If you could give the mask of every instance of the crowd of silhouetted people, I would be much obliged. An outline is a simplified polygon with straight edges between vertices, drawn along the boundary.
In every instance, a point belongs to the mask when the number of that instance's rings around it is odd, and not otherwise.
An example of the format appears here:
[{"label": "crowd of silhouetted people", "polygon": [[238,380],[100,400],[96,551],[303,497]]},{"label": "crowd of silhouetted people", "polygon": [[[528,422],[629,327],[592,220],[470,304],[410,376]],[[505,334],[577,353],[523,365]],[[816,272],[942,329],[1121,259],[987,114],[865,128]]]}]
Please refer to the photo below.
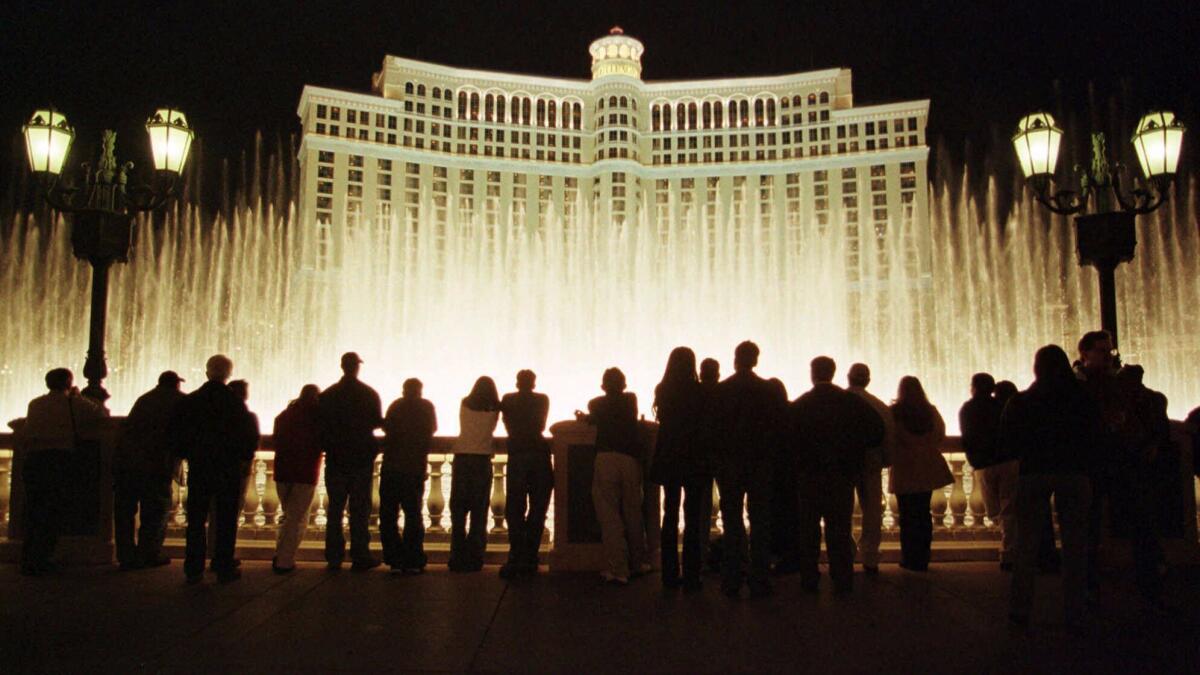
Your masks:
[{"label": "crowd of silhouetted people", "polygon": [[[757,375],[759,348],[749,340],[736,346],[732,374],[721,380],[719,363],[680,346],[671,352],[651,405],[657,429],[639,422],[639,404],[618,367],[603,372],[601,390],[575,417],[596,429],[591,496],[604,550],[603,582],[619,586],[657,571],[664,588],[698,591],[706,565],[719,570],[721,592],[730,597],[771,595],[773,575],[797,574],[804,591],[817,591],[822,533],[834,595],[852,592],[856,557],[867,576],[878,575],[885,486],[898,505],[901,568],[924,573],[932,560],[931,496],[955,481],[942,452],[946,424],[915,376],[902,377],[890,405],[871,393],[870,367],[858,362],[848,369],[845,388],[835,384],[836,363],[823,355],[810,362],[811,388],[790,402],[782,381]],[[970,398],[958,412],[963,446],[991,521],[1000,527],[1000,567],[1012,573],[1010,621],[1028,624],[1037,573],[1061,573],[1067,624],[1079,626],[1100,585],[1097,548],[1106,531],[1132,539],[1138,588],[1149,601],[1160,602],[1166,567],[1159,539],[1180,525],[1180,503],[1170,503],[1173,456],[1165,396],[1144,386],[1140,366],[1118,367],[1111,336],[1100,330],[1082,336],[1074,366],[1062,348],[1048,344],[1034,355],[1032,384],[1025,391],[980,372],[970,379]],[[347,560],[343,513],[348,517],[350,569],[364,572],[385,563],[397,573],[418,574],[425,570],[423,506],[428,457],[439,424],[417,378],[404,381],[402,395],[384,410],[378,393],[358,378],[362,360],[352,351],[341,356],[342,379],[324,389],[309,383],[274,421],[274,477],[283,515],[272,566],[279,575],[294,571],[324,462],[326,565],[338,570]],[[163,372],[156,387],[139,398],[120,427],[112,464],[116,553],[122,571],[170,564],[162,548],[173,485],[187,461],[185,580],[202,582],[206,560],[221,583],[240,578],[235,549],[238,520],[260,434],[258,418],[247,408],[248,384],[232,378],[233,361],[218,354],[207,361],[205,384],[185,395],[176,372]],[[550,399],[537,391],[535,373],[521,369],[512,392],[501,397],[492,378],[480,377],[459,406],[459,433],[452,443],[450,571],[481,571],[486,549],[496,428],[503,421],[507,435],[506,505],[509,551],[498,573],[505,578],[535,575],[554,481],[550,444],[545,435]],[[48,573],[69,486],[61,478],[108,411],[74,389],[71,371],[59,368],[46,373],[48,393],[33,400],[18,433],[24,491],[23,574]],[[380,451],[379,524],[382,560],[370,549],[373,471]],[[709,540],[715,480],[724,533]],[[856,541],[851,527],[856,497],[861,509],[861,533]]]}]

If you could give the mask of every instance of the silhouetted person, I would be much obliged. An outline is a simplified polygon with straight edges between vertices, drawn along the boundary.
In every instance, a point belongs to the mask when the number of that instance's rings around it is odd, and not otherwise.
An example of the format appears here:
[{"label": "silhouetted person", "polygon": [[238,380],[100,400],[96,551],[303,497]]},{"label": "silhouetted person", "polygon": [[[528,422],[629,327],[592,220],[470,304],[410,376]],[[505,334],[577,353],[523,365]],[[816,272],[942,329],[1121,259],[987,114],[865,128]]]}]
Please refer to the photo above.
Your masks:
[{"label": "silhouetted person", "polygon": [[[702,510],[705,515],[705,524],[700,533],[701,546],[705,556],[709,556],[710,538],[714,516],[713,497],[715,489],[715,474],[718,462],[717,457],[721,447],[718,388],[720,380],[720,366],[717,360],[705,357],[700,363],[699,373],[702,402],[702,411],[698,431],[702,457],[709,469],[709,476],[703,480],[706,487],[702,492],[703,505]],[[715,569],[719,569],[718,561]]]},{"label": "silhouetted person", "polygon": [[517,372],[516,380],[517,392],[505,394],[500,405],[502,417],[508,437],[507,446],[508,455],[505,514],[510,545],[508,562],[501,567],[500,574],[503,578],[536,574],[538,567],[538,553],[545,528],[545,520],[554,484],[549,445],[543,435],[546,425],[550,401],[547,396],[533,391],[536,385],[536,374],[528,369]]},{"label": "silhouetted person", "polygon": [[[1039,570],[1044,573],[1058,573],[1061,566],[1061,560],[1056,546],[1053,514],[1048,511],[1041,527],[1041,542],[1039,547],[1038,564]],[[1007,403],[1018,393],[1018,389],[1014,383],[1007,380],[1001,380],[995,384],[993,396],[1002,412]],[[1018,476],[1019,462],[1012,464],[1013,470],[1012,474],[1007,476],[1015,486]],[[1009,461],[1013,459],[1009,454],[1001,449],[1002,461]],[[1012,526],[1015,532],[1016,525],[1015,516],[1015,506],[1013,506]],[[1012,565],[1006,566],[1002,564],[1002,570],[1011,571]],[[1018,537],[1012,536],[1014,546]],[[1015,487],[1010,490],[1015,493]],[[983,498],[987,498],[986,491]]]},{"label": "silhouetted person", "polygon": [[345,542],[342,523],[344,510],[349,509],[350,551],[353,571],[366,571],[379,565],[380,561],[371,554],[369,523],[374,461],[380,449],[373,431],[382,425],[381,401],[376,391],[358,379],[362,359],[355,352],[347,352],[340,358],[343,377],[320,394],[320,416],[323,432],[323,445],[326,453],[325,484],[328,497],[325,545],[325,558],[329,569],[340,569],[345,555]]},{"label": "silhouetted person", "polygon": [[[184,397],[179,385],[183,380],[173,371],[165,371],[159,377],[157,386],[137,399],[121,426],[121,432],[113,458],[114,504],[114,536],[117,559],[122,570],[168,565],[171,559],[162,552],[167,513],[171,504],[171,483],[178,470],[169,429],[177,407]],[[135,516],[140,523],[135,543]]]},{"label": "silhouetted person", "polygon": [[722,445],[717,476],[720,492],[720,505],[724,529],[722,563],[722,591],[728,596],[738,596],[743,580],[742,560],[747,548],[747,535],[743,519],[744,509],[748,510],[751,528],[749,540],[749,584],[752,597],[770,596],[769,566],[770,544],[771,432],[776,419],[776,391],[768,382],[754,373],[760,350],[753,342],[744,341],[735,348],[734,374],[719,384],[719,394]]},{"label": "silhouetted person", "polygon": [[198,583],[202,578],[207,545],[206,529],[211,509],[215,534],[213,563],[219,582],[233,581],[241,576],[234,562],[239,503],[243,487],[244,465],[253,458],[259,439],[253,418],[244,401],[226,385],[233,368],[232,360],[222,355],[215,355],[206,362],[206,383],[186,396],[180,405],[173,432],[179,438],[177,447],[188,463],[187,528],[185,575],[189,583]]},{"label": "silhouetted person", "polygon": [[63,511],[71,492],[65,482],[72,465],[82,459],[77,455],[81,441],[97,439],[101,419],[108,416],[108,411],[93,400],[80,396],[73,386],[73,373],[64,367],[48,371],[44,380],[49,392],[30,401],[24,422],[17,435],[17,444],[23,454],[21,472],[24,490],[24,521],[20,572],[34,577],[57,569],[52,560],[62,525]]},{"label": "silhouetted person", "polygon": [[[460,433],[452,448],[453,457],[450,503],[452,528],[449,570],[456,572],[475,572],[482,569],[486,547],[492,477],[493,435],[499,418],[500,402],[496,386],[491,377],[478,378],[469,395],[462,400],[459,413]],[[468,518],[471,526],[467,531]]]},{"label": "silhouetted person", "polygon": [[1066,619],[1069,626],[1078,626],[1085,616],[1087,555],[1087,520],[1092,489],[1088,474],[1102,429],[1098,406],[1073,377],[1066,353],[1055,344],[1038,349],[1033,365],[1035,381],[1030,388],[1014,397],[1005,408],[1000,424],[1000,443],[1005,450],[1018,458],[1020,475],[1016,497],[1018,547],[1011,592],[1010,619],[1020,625],[1028,625],[1033,599],[1040,536],[1027,536],[1039,532],[1049,509],[1052,496],[1062,534],[1063,550],[1063,590]]},{"label": "silhouetted person", "polygon": [[1144,597],[1153,602],[1160,602],[1162,593],[1162,570],[1167,565],[1160,540],[1162,536],[1178,537],[1183,536],[1179,514],[1182,509],[1182,495],[1178,489],[1176,454],[1170,439],[1170,421],[1167,413],[1168,403],[1166,396],[1145,386],[1143,382],[1144,370],[1140,365],[1125,365],[1116,373],[1117,380],[1126,397],[1131,415],[1136,420],[1126,441],[1112,498],[1114,534],[1131,540],[1138,588]]},{"label": "silhouetted person", "polygon": [[[675,588],[681,585],[688,591],[700,590],[703,553],[701,531],[707,529],[709,518],[704,506],[711,501],[711,469],[699,433],[704,410],[704,397],[696,372],[695,352],[686,347],[677,347],[671,352],[662,378],[655,390],[654,410],[659,424],[653,461],[649,474],[650,481],[663,487],[665,496],[660,535],[661,577],[664,588]],[[681,503],[684,511],[683,560],[681,576],[679,550],[679,514]]]},{"label": "silhouetted person", "polygon": [[[383,457],[380,485],[380,534],[385,562],[395,571],[410,574],[422,573],[428,561],[423,548],[425,531],[422,510],[430,447],[437,426],[436,411],[432,403],[422,397],[423,385],[419,379],[409,378],[403,383],[402,396],[389,405],[383,423],[384,434]],[[402,509],[404,516],[403,540],[398,529],[398,519]]]},{"label": "silhouetted person", "polygon": [[306,532],[320,470],[321,459],[320,390],[314,383],[303,386],[297,398],[289,403],[286,409],[276,416],[273,427],[275,448],[274,465],[274,477],[283,515],[277,538],[276,549],[271,568],[280,575],[295,570],[295,555]]},{"label": "silhouetted person", "polygon": [[889,473],[889,492],[897,495],[899,511],[902,568],[922,572],[926,570],[930,561],[932,538],[932,520],[930,508],[932,492],[953,483],[953,476],[941,452],[941,445],[945,438],[945,425],[940,413],[929,401],[919,380],[912,376],[904,376],[899,382],[897,398],[891,407],[896,430],[896,442],[893,454],[893,465]]},{"label": "silhouetted person", "polygon": [[[238,494],[237,510],[239,514],[244,514],[246,510],[246,498],[254,465],[253,458],[242,462],[241,471],[241,482]],[[227,385],[231,392],[248,405],[249,397],[249,382],[243,379],[230,380]],[[216,528],[210,528],[207,533],[208,541],[208,554],[211,560],[214,554],[216,543]],[[248,410],[253,426],[254,432],[257,436],[261,431],[257,414]],[[235,557],[233,561],[233,565],[240,568],[241,560]],[[216,510],[215,498],[211,501],[210,510]],[[216,571],[215,559],[210,567],[210,571]]]},{"label": "silhouetted person", "polygon": [[1018,465],[1017,460],[1003,457],[999,450],[999,425],[1004,403],[994,398],[995,380],[990,374],[981,372],[971,376],[970,397],[961,407],[958,414],[962,443],[967,459],[974,471],[974,476],[981,492],[988,518],[999,527],[1001,535],[1000,564],[1002,570],[1011,570],[1016,557],[1016,524],[1014,499],[1018,480]]},{"label": "silhouetted person", "polygon": [[640,443],[638,437],[638,407],[636,395],[626,391],[626,378],[618,368],[609,368],[603,374],[601,386],[605,394],[588,402],[588,413],[576,412],[576,418],[596,427],[596,453],[591,494],[597,519],[600,525],[606,568],[601,574],[602,582],[627,585],[631,573],[644,574],[653,569],[647,559],[642,503],[643,497]]},{"label": "silhouetted person", "polygon": [[824,519],[830,575],[836,594],[848,594],[853,588],[854,544],[851,533],[855,486],[861,478],[868,448],[877,447],[883,442],[885,431],[883,420],[863,399],[832,384],[837,364],[830,357],[819,356],[810,363],[810,376],[814,387],[791,403],[790,412],[798,478],[799,532],[798,537],[801,565],[801,584],[807,591],[816,591],[819,580],[818,563],[821,533],[820,521]]},{"label": "silhouetted person", "polygon": [[775,574],[789,574],[801,571],[801,560],[798,543],[799,522],[798,505],[798,489],[795,447],[792,442],[791,421],[789,410],[790,403],[785,385],[777,378],[767,380],[773,393],[771,414],[773,418],[769,429],[770,461],[772,466],[770,481],[771,528],[771,553],[777,560],[773,569]]},{"label": "silhouetted person", "polygon": [[855,486],[861,513],[861,532],[857,547],[859,559],[866,573],[870,575],[878,574],[884,507],[883,500],[882,469],[891,466],[895,432],[890,406],[866,390],[871,381],[871,375],[868,365],[861,363],[854,363],[847,372],[848,387],[847,391],[856,395],[866,402],[881,419],[884,426],[884,435],[881,444],[867,448],[861,476]]}]

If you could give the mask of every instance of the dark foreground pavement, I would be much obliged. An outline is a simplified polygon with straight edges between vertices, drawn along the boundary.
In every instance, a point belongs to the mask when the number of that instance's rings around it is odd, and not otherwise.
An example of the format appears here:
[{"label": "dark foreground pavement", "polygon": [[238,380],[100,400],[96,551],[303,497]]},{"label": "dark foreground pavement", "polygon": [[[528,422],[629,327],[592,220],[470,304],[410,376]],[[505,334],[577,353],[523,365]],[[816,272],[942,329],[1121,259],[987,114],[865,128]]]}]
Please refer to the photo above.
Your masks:
[{"label": "dark foreground pavement", "polygon": [[763,600],[727,600],[711,576],[701,594],[663,593],[656,575],[636,580],[627,588],[600,587],[594,575],[547,575],[505,583],[491,566],[477,574],[457,575],[436,568],[421,577],[395,577],[380,569],[367,573],[331,572],[311,563],[287,578],[273,575],[267,563],[246,562],[242,580],[219,586],[209,575],[201,586],[185,586],[179,561],[169,567],[123,574],[111,568],[75,568],[44,578],[21,578],[13,565],[0,565],[0,672],[198,672],[295,673],[425,671],[676,672],[728,671],[985,672],[1197,672],[1200,625],[1200,574],[1194,569],[1174,572],[1170,581],[1172,611],[1153,611],[1143,606],[1123,580],[1110,582],[1096,610],[1090,635],[1069,637],[1060,623],[1058,578],[1042,576],[1033,626],[1027,634],[1012,631],[1005,620],[1008,579],[993,563],[943,563],[920,575],[886,564],[878,578],[857,577],[853,596],[835,599],[825,583],[817,596],[803,593],[795,576],[778,580],[776,596]]}]

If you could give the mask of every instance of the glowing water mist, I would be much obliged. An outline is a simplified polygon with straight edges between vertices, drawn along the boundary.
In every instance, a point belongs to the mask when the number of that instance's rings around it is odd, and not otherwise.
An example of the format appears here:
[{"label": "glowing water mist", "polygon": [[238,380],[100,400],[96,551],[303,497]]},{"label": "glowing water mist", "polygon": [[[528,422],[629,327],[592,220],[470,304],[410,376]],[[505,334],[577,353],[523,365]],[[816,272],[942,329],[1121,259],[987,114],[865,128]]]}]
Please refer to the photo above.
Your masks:
[{"label": "glowing water mist", "polygon": [[[294,209],[282,214],[264,206],[233,210],[233,218],[202,218],[194,208],[179,207],[162,225],[139,224],[130,264],[113,267],[108,342],[110,407],[122,414],[163,369],[175,369],[198,387],[207,355],[223,351],[235,360],[235,376],[251,381],[251,406],[268,422],[306,382],[328,385],[338,377],[338,354],[353,349],[365,358],[362,377],[390,401],[406,377],[420,377],[440,413],[442,434],[457,431],[457,403],[480,374],[490,375],[507,390],[518,368],[533,368],[552,403],[552,419],[564,419],[598,392],[602,369],[615,365],[624,369],[646,415],[669,350],[682,343],[721,361],[727,375],[736,343],[754,338],[764,350],[759,372],[783,379],[793,397],[808,387],[807,361],[828,353],[840,362],[839,382],[852,360],[872,365],[876,393],[890,399],[900,375],[918,374],[951,426],[971,373],[982,370],[1027,385],[1033,351],[1049,341],[1064,345],[1070,354],[1080,333],[1098,326],[1095,273],[1075,262],[1072,226],[1022,200],[1001,223],[995,187],[976,198],[961,184],[931,194],[931,275],[916,283],[904,278],[901,264],[879,269],[876,255],[864,254],[863,277],[883,280],[865,285],[848,283],[841,228],[788,230],[758,220],[756,203],[746,199],[739,230],[728,204],[714,228],[689,217],[664,230],[645,221],[616,225],[590,217],[548,218],[542,230],[490,229],[474,223],[449,232],[440,252],[430,223],[371,222],[344,236],[344,263],[338,271],[305,267],[316,247],[316,233],[301,227]],[[86,347],[88,267],[71,257],[66,224],[18,219],[8,225],[0,254],[0,294],[7,314],[0,324],[0,414],[5,420],[24,415],[25,401],[42,391],[42,375],[51,367],[66,365],[79,373]],[[1196,188],[1190,184],[1169,207],[1138,219],[1138,258],[1117,272],[1124,359],[1145,365],[1147,384],[1168,394],[1175,418],[1200,401],[1200,276],[1194,271],[1200,245],[1194,220]],[[905,226],[893,225],[882,239],[864,244],[899,262],[904,254]]]}]

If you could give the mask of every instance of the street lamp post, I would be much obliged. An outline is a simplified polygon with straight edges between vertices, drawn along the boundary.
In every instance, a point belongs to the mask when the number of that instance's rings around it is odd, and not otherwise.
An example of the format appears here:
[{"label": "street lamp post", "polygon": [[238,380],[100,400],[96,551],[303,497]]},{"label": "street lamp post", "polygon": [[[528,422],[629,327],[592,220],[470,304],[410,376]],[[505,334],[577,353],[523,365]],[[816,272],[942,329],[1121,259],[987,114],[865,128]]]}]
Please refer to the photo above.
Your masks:
[{"label": "street lamp post", "polygon": [[105,352],[105,336],[109,270],[113,263],[128,261],[133,223],[137,213],[156,210],[166,204],[174,195],[175,184],[188,156],[194,133],[183,113],[175,109],[163,108],[156,111],[145,124],[151,143],[155,172],[149,184],[128,185],[129,172],[135,165],[130,161],[119,166],[115,158],[116,133],[110,129],[103,132],[100,159],[94,171],[86,162],[81,165],[84,185],[80,187],[59,180],[75,134],[64,115],[52,109],[36,110],[23,130],[31,170],[43,180],[45,199],[51,207],[67,216],[71,225],[71,238],[74,256],[91,264],[92,272],[89,342],[83,373],[88,383],[82,394],[102,403],[110,397],[102,383],[108,373]]},{"label": "street lamp post", "polygon": [[1021,119],[1012,140],[1022,170],[1038,201],[1052,212],[1063,215],[1085,214],[1075,217],[1078,260],[1081,265],[1094,266],[1098,272],[1102,327],[1112,335],[1114,349],[1118,344],[1115,278],[1116,267],[1133,259],[1136,246],[1135,217],[1155,210],[1165,202],[1176,170],[1185,127],[1171,112],[1151,112],[1141,119],[1131,139],[1147,182],[1126,192],[1122,190],[1121,179],[1126,167],[1116,162],[1110,170],[1103,133],[1092,134],[1092,164],[1086,169],[1076,165],[1081,190],[1057,189],[1053,177],[1063,133],[1048,113],[1038,112]]}]

